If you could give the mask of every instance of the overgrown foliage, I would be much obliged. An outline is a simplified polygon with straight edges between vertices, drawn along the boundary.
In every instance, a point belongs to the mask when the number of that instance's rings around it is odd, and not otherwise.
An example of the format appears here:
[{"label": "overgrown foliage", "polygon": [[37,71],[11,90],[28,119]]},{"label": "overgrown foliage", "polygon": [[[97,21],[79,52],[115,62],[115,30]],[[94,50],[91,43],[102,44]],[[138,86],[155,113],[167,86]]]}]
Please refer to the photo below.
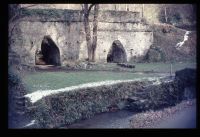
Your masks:
[{"label": "overgrown foliage", "polygon": [[25,100],[22,99],[23,95],[25,95],[26,91],[22,83],[21,79],[17,74],[15,71],[10,68],[9,67],[8,74],[8,124],[9,128],[14,128],[19,126],[19,124],[23,118],[22,117],[24,116],[22,116],[24,112],[24,108]]},{"label": "overgrown foliage", "polygon": [[34,104],[33,105],[37,107],[36,109],[29,112],[31,116],[35,119],[39,121],[39,126],[42,128],[56,128],[70,124],[78,120],[92,117],[95,114],[108,111],[113,107],[111,106],[117,106],[119,110],[120,109],[123,108],[122,102],[126,100],[131,94],[140,88],[142,88],[140,87],[146,83],[144,82],[135,82],[131,83],[123,83],[110,86],[104,86],[93,88],[89,88],[68,92],[66,92],[55,95],[45,97]]},{"label": "overgrown foliage", "polygon": [[[139,93],[135,92],[133,95],[134,99],[129,99],[127,109],[135,111],[144,111],[152,109],[153,110],[160,109],[165,107],[172,106],[180,102],[185,99],[184,96],[185,92],[185,88],[190,87],[194,87],[195,90],[196,84],[196,73],[194,69],[184,69],[180,71],[178,71],[176,72],[176,76],[174,81],[169,82],[165,82],[158,85],[152,85],[142,90],[139,90]],[[186,91],[190,94],[192,94],[193,99],[197,93],[192,93],[196,91],[194,90],[189,90],[191,91]]]},{"label": "overgrown foliage", "polygon": [[180,91],[177,86],[178,86],[176,82],[171,82],[167,83],[162,83],[159,85],[152,85],[142,91],[143,93],[142,97],[141,94],[135,94],[132,96],[139,98],[136,100],[128,103],[127,109],[134,111],[145,111],[151,109],[153,110],[163,108],[168,106],[172,106],[181,101],[180,96],[182,96],[183,92]]}]

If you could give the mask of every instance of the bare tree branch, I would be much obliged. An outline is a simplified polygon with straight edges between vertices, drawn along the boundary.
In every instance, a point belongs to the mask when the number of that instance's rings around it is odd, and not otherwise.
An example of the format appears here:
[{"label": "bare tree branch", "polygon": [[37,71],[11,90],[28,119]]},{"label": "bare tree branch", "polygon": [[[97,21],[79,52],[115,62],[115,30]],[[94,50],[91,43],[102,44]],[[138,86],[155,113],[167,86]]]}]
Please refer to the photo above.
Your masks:
[{"label": "bare tree branch", "polygon": [[90,12],[92,8],[95,4],[92,4],[89,6],[88,13]]}]

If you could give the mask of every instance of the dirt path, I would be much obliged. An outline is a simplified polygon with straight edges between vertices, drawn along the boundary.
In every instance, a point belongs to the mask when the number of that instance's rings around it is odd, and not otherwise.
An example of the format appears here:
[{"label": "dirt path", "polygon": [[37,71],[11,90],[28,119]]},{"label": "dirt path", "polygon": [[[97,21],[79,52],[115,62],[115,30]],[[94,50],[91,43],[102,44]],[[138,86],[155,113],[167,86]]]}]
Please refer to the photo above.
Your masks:
[{"label": "dirt path", "polygon": [[[130,121],[131,119],[132,121],[134,116],[135,116],[134,112],[132,112],[124,110],[121,110],[117,112],[112,112],[99,114],[94,116],[93,118],[85,120],[82,120],[69,126],[64,128],[131,128]],[[146,127],[140,127],[143,128],[196,128],[196,104],[188,105],[184,102],[185,103],[181,103],[174,107],[169,108],[167,109],[173,113],[168,116],[170,117],[166,117],[160,121],[150,124],[150,126]],[[142,120],[138,121],[143,123],[143,122],[147,120],[145,116],[150,112],[145,112],[143,113],[139,113],[137,114],[141,115]],[[153,114],[158,113],[166,113],[166,111],[157,111]],[[155,115],[151,115],[154,117],[151,119],[156,119]],[[172,111],[176,110],[176,112],[175,113]]]},{"label": "dirt path", "polygon": [[188,108],[186,108],[180,112],[175,114],[172,116],[161,122],[154,127],[152,128],[196,128],[196,106],[192,106]]}]

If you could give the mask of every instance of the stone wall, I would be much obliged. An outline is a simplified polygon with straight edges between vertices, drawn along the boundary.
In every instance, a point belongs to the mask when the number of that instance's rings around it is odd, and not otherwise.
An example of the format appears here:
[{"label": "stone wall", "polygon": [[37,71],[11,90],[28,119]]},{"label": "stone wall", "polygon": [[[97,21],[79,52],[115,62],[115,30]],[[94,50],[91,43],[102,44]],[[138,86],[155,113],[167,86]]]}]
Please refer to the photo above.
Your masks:
[{"label": "stone wall", "polygon": [[[142,13],[142,8],[143,10],[143,14],[140,14],[140,18],[141,17],[143,16],[148,22],[153,23],[157,23],[161,21],[159,19],[160,13],[164,11],[165,7],[167,8],[167,15],[171,15],[176,12],[178,12],[182,15],[180,16],[187,19],[186,20],[195,14],[195,12],[192,4],[138,4],[131,3],[127,4],[100,4],[100,10],[104,11],[108,10],[113,11],[127,11],[138,12]],[[21,7],[26,7],[30,9],[65,9],[78,10],[82,10],[82,8],[81,4],[21,4]]]},{"label": "stone wall", "polygon": [[[42,41],[45,35],[49,35],[53,40],[58,47],[60,51],[61,59],[61,64],[64,65],[66,61],[85,60],[87,57],[87,52],[83,22],[82,14],[81,11],[75,10],[60,10],[28,9],[24,9],[22,12],[22,17],[19,22],[16,26],[12,37],[13,41],[11,49],[21,57],[21,63],[31,65],[35,65],[35,54],[38,49],[40,50]],[[138,12],[131,12],[121,11],[117,12],[113,11],[101,11],[99,15],[98,32],[97,46],[96,55],[96,61],[102,61],[106,63],[107,55],[111,47],[114,40],[120,40],[124,47],[126,51],[128,62],[132,56],[141,56],[145,55],[150,46],[153,42],[153,34],[150,29],[146,24],[142,23]]]}]

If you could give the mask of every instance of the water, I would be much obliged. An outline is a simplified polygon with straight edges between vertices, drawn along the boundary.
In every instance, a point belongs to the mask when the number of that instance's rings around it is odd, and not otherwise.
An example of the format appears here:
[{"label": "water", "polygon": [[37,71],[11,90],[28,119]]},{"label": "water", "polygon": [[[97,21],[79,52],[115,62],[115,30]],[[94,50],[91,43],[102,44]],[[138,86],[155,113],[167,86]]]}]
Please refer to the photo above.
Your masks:
[{"label": "water", "polygon": [[94,117],[90,119],[82,120],[67,127],[68,128],[130,128],[130,125],[129,127],[131,117],[134,115],[134,112],[132,112],[125,110],[120,110],[116,112],[107,112],[95,115]]}]

